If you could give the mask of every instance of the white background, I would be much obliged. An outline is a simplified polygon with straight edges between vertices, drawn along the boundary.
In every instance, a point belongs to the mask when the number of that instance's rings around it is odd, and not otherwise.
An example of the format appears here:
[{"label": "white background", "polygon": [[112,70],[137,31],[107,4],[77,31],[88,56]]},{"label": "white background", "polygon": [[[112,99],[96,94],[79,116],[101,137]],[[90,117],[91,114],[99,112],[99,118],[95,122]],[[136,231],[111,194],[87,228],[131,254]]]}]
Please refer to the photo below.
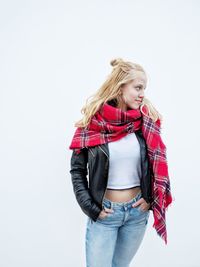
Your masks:
[{"label": "white background", "polygon": [[200,267],[200,260],[198,254],[200,243],[199,189],[200,185],[199,162],[199,95],[200,46],[199,21],[200,1],[119,1],[115,0],[107,1],[49,1],[45,0],[19,1],[10,0],[0,2],[0,130],[1,154],[0,215],[0,267],[85,267],[84,235],[87,216],[82,212],[75,199],[69,173],[71,152],[68,148],[75,130],[74,123],[82,117],[80,111],[86,99],[100,87],[112,69],[109,63],[112,58],[119,57],[141,64],[148,74],[148,82],[146,94],[163,116],[162,136],[167,148],[172,194],[175,200],[167,212],[168,245],[166,246],[153,227],[153,216],[151,212],[146,234],[142,244],[131,265],[137,267]]}]

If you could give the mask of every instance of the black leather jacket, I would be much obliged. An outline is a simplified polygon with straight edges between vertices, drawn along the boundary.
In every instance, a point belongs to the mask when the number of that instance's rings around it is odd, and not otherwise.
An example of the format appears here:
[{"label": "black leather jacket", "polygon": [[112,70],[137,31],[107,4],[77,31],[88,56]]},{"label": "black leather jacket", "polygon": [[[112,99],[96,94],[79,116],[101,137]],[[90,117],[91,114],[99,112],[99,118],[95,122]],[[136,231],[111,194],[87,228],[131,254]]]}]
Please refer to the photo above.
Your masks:
[{"label": "black leather jacket", "polygon": [[[89,147],[82,148],[80,153],[78,155],[73,149],[71,159],[71,167],[70,171],[73,188],[77,201],[84,213],[88,216],[93,220],[96,221],[102,209],[103,209],[102,204],[103,199],[107,186],[108,173],[109,165],[109,154],[108,143],[105,144]],[[141,187],[142,196],[146,201],[147,203],[151,203],[153,199],[151,193],[151,180],[152,178],[148,155],[147,152],[147,146],[144,138],[142,134],[141,130],[135,131],[135,133],[140,145],[142,175],[140,188]],[[87,178],[89,170],[89,185]],[[152,209],[151,205],[149,209]]]}]

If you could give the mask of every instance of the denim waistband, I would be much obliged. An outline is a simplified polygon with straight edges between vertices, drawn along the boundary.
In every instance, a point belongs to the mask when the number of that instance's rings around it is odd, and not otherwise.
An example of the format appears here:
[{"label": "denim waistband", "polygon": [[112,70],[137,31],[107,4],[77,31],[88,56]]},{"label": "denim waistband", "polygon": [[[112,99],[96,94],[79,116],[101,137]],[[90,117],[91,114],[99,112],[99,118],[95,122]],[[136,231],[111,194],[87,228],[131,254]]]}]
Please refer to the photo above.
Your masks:
[{"label": "denim waistband", "polygon": [[130,200],[126,202],[114,202],[106,198],[103,199],[103,203],[107,204],[111,207],[109,208],[115,207],[119,207],[130,206],[139,199],[140,199],[141,195],[142,195],[141,190],[137,195]]}]

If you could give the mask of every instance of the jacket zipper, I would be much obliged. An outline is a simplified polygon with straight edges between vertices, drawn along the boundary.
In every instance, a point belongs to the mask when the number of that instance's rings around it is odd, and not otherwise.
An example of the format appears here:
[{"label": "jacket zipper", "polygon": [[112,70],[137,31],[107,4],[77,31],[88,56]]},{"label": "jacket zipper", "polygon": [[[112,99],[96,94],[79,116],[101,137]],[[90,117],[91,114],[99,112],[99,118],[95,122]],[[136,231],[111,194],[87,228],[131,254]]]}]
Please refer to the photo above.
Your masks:
[{"label": "jacket zipper", "polygon": [[89,150],[93,156],[94,158],[95,156],[91,149],[88,147]]},{"label": "jacket zipper", "polygon": [[[102,210],[104,208],[102,204],[103,202],[104,197],[105,195],[106,189],[105,189],[101,202]],[[109,156],[108,155],[101,147],[100,145],[99,147],[104,153],[107,157],[109,161]],[[107,188],[108,179],[107,178],[106,187]]]},{"label": "jacket zipper", "polygon": [[98,147],[103,151],[105,155],[109,158],[108,154],[103,150],[101,146]]},{"label": "jacket zipper", "polygon": [[[104,208],[103,204],[103,200],[106,192],[106,188],[105,190],[101,201],[102,210]],[[107,185],[108,181],[107,179],[106,187],[107,189]]]}]

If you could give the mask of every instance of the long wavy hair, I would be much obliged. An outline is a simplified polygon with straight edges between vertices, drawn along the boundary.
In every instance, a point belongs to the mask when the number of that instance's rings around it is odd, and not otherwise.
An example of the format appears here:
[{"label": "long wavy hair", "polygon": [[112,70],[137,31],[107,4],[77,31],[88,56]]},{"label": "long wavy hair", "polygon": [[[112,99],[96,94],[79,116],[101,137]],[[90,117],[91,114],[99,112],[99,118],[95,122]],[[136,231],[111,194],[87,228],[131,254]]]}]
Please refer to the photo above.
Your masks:
[{"label": "long wavy hair", "polygon": [[[113,99],[117,100],[117,107],[121,107],[123,101],[121,93],[121,87],[125,84],[129,83],[137,77],[137,72],[142,72],[145,76],[147,78],[146,74],[144,70],[141,65],[129,61],[125,61],[121,58],[117,58],[110,61],[110,63],[113,68],[112,72],[108,76],[106,80],[102,85],[96,92],[96,93],[87,98],[84,106],[82,107],[81,112],[83,115],[82,119],[75,123],[75,127],[79,127],[86,128],[90,121],[92,117],[99,109],[104,103]],[[150,100],[144,97],[142,102],[140,106],[140,110],[144,115],[142,108],[145,105],[148,111],[148,116],[151,117],[154,122],[158,119],[162,120],[162,116],[156,109],[150,101]]]}]

